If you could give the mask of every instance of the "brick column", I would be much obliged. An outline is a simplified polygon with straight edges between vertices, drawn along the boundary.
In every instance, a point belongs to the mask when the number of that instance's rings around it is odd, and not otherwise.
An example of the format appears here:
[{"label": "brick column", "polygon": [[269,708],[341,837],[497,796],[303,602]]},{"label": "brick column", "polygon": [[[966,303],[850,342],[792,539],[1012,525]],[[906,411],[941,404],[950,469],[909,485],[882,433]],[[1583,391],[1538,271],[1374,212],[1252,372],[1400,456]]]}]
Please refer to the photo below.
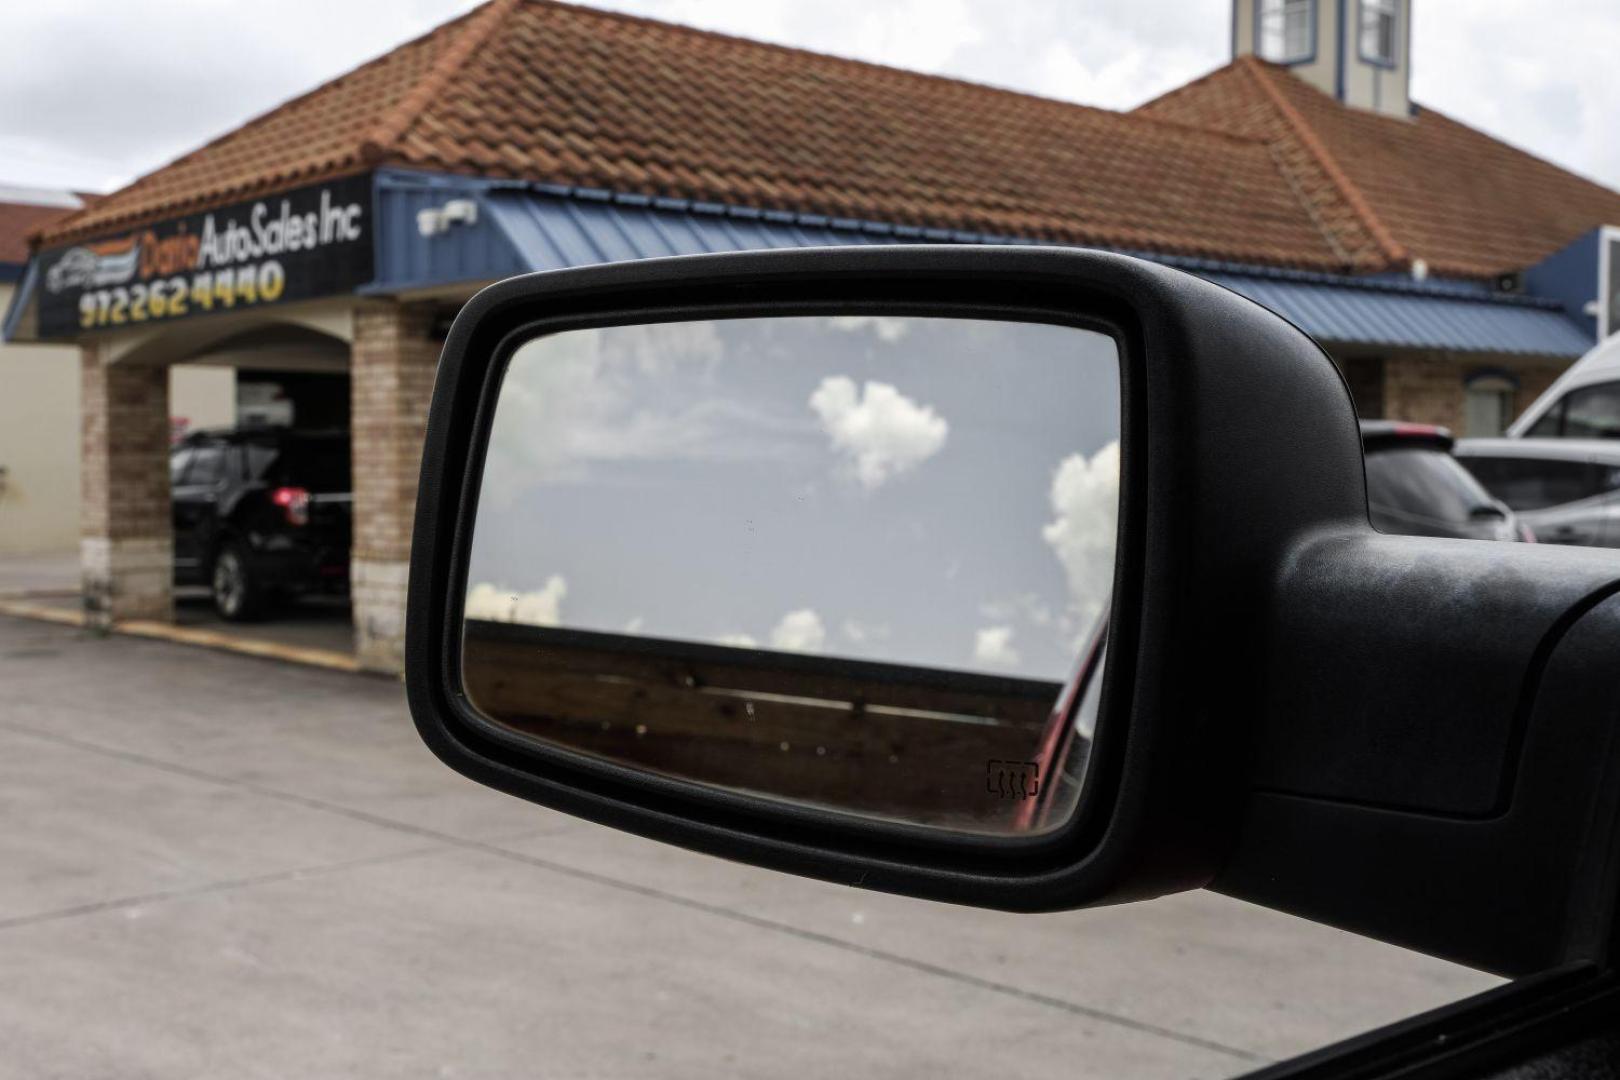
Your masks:
[{"label": "brick column", "polygon": [[411,533],[426,418],[441,344],[431,337],[434,307],[372,300],[356,310],[351,364],[354,519],[351,582],[357,658],[369,670],[398,673],[403,670],[404,615]]},{"label": "brick column", "polygon": [[135,619],[173,620],[173,552],[168,461],[170,440],[167,367],[104,363],[99,346],[92,344],[81,348],[81,557],[84,604],[92,626],[105,627],[116,621]]}]

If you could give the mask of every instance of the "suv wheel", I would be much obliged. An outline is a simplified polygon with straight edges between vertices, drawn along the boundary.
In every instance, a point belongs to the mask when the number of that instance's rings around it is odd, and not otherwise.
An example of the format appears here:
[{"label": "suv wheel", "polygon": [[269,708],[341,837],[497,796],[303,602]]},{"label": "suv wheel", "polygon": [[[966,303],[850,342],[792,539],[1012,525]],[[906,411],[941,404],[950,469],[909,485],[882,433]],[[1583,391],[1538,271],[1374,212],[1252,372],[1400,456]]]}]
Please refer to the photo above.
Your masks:
[{"label": "suv wheel", "polygon": [[255,618],[262,610],[264,598],[262,586],[254,579],[250,563],[242,546],[235,542],[229,542],[221,547],[214,560],[210,581],[213,602],[218,615],[229,621],[245,621]]}]

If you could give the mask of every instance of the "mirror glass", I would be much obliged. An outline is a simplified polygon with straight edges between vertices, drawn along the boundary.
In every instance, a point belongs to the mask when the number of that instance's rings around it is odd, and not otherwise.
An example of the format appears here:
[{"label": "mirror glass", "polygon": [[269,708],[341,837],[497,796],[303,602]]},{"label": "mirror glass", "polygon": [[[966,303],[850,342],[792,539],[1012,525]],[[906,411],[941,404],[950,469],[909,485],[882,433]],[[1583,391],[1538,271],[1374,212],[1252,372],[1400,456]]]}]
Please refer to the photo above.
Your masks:
[{"label": "mirror glass", "polygon": [[1119,471],[1119,364],[1114,340],[1098,332],[1040,323],[884,315],[845,315],[675,322],[566,331],[529,340],[512,354],[499,390],[486,451],[464,596],[463,690],[478,713],[523,737],[671,778],[893,822],[1004,836],[1060,827],[1072,815],[1085,769],[1101,680],[1101,633],[1113,578]]}]

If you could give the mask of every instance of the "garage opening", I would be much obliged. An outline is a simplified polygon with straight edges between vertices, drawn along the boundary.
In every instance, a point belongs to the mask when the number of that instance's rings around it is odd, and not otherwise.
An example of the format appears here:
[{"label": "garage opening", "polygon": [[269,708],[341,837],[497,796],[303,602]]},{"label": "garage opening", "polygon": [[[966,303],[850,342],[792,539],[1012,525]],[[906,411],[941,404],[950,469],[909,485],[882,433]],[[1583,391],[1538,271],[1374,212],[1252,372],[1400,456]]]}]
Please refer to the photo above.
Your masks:
[{"label": "garage opening", "polygon": [[178,366],[228,372],[232,383],[228,424],[191,425],[177,406],[170,466],[176,623],[296,647],[351,653],[353,642],[349,588],[353,498],[348,345],[303,328],[280,326],[254,331],[226,341]]}]

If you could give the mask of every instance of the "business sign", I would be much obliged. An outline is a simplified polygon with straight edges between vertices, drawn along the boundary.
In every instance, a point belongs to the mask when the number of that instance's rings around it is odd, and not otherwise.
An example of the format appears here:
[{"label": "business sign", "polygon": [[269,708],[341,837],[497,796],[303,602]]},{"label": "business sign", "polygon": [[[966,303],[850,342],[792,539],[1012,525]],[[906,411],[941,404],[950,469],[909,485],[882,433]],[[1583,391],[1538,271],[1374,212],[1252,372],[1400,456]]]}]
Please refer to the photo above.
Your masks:
[{"label": "business sign", "polygon": [[50,250],[40,257],[39,335],[44,338],[70,336],[80,332],[171,321],[216,312],[247,309],[350,292],[373,279],[372,202],[370,176],[356,176],[152,225],[115,238]]}]

